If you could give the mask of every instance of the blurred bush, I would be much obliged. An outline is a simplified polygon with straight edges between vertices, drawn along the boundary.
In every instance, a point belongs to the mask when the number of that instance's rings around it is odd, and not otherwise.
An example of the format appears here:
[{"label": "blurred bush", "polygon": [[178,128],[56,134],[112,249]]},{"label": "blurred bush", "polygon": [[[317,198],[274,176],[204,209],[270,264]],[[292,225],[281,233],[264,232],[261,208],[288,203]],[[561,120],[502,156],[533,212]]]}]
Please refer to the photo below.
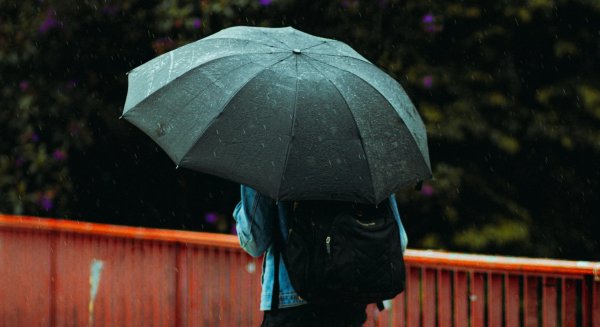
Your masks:
[{"label": "blurred bush", "polygon": [[237,185],[204,175],[174,168],[167,156],[133,126],[118,120],[127,89],[126,72],[151,58],[232,25],[293,26],[307,32],[344,41],[396,78],[405,88],[426,122],[435,180],[427,182],[420,191],[406,190],[399,196],[411,246],[474,252],[600,260],[600,193],[600,85],[598,61],[600,54],[600,4],[590,0],[565,1],[559,0],[505,1],[334,0],[313,2],[285,0],[155,1],[0,1],[0,105],[0,212],[60,217],[113,223],[227,232],[231,231],[230,213],[238,198]]}]

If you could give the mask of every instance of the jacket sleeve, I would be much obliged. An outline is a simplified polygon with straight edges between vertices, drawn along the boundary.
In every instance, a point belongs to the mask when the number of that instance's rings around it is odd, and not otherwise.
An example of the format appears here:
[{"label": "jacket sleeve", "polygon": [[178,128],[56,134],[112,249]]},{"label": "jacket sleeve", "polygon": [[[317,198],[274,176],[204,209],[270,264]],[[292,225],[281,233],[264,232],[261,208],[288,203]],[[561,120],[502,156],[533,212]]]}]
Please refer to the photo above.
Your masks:
[{"label": "jacket sleeve", "polygon": [[236,222],[236,228],[241,247],[248,253],[255,257],[262,255],[271,243],[273,224],[273,219],[277,218],[277,208],[273,200],[249,187],[241,185],[241,200],[236,207],[233,214],[234,219]]},{"label": "jacket sleeve", "polygon": [[392,194],[389,199],[390,201],[390,205],[392,209],[393,213],[394,216],[397,221],[400,231],[400,236],[402,249],[403,253],[405,251],[407,247],[408,239],[407,234],[403,226],[396,199],[395,194]]}]

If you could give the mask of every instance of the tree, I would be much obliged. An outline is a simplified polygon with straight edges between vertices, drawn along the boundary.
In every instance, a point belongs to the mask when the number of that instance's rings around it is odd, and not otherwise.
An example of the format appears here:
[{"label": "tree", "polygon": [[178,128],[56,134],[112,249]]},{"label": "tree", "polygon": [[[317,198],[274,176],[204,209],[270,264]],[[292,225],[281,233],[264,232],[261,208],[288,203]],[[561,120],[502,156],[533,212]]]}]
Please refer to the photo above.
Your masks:
[{"label": "tree", "polygon": [[231,227],[230,213],[238,198],[237,185],[194,172],[175,169],[165,154],[133,126],[118,120],[127,89],[126,72],[153,57],[232,25],[293,26],[308,33],[343,40],[402,83],[427,125],[435,180],[426,182],[421,191],[405,190],[399,197],[412,246],[463,251],[599,260],[600,244],[593,232],[600,230],[599,166],[600,152],[600,81],[593,72],[598,71],[600,8],[593,0],[539,0],[526,2],[462,1],[336,0],[312,2],[285,0],[156,1],[88,2],[75,4],[62,0],[37,3],[0,1],[0,71],[3,79],[0,142],[0,211],[6,212],[125,224],[228,232]]}]

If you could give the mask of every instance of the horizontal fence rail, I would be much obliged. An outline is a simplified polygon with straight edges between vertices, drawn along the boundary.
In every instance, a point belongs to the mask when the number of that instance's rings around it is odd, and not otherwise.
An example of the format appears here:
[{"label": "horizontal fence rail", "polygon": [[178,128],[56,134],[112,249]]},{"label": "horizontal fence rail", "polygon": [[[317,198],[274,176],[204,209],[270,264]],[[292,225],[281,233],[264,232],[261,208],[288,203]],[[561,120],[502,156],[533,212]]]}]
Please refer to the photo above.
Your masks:
[{"label": "horizontal fence rail", "polygon": [[[217,234],[128,227],[31,217],[0,215],[0,327],[39,326],[259,326],[263,316],[259,310],[260,278],[262,259],[250,257],[241,250],[236,236]],[[461,254],[430,251],[407,250],[405,255],[407,274],[407,290],[385,304],[386,310],[380,311],[369,305],[367,326],[449,327],[508,326],[525,326],[600,327],[600,263]]]}]

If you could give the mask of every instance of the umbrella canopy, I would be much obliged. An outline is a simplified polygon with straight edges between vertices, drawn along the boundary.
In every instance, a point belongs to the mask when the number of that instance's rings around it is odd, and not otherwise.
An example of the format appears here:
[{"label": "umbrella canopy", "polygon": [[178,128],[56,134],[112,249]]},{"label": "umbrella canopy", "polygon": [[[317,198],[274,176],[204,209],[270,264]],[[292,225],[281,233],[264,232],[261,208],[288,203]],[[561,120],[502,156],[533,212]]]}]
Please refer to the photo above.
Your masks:
[{"label": "umbrella canopy", "polygon": [[425,127],[415,108],[399,84],[347,45],[338,41],[314,36],[291,28],[232,27],[162,55],[136,68],[129,73],[129,86],[123,117],[141,129],[157,143],[177,165],[215,175],[250,186],[276,200],[321,200],[326,199],[378,203],[402,187],[431,177]]}]

